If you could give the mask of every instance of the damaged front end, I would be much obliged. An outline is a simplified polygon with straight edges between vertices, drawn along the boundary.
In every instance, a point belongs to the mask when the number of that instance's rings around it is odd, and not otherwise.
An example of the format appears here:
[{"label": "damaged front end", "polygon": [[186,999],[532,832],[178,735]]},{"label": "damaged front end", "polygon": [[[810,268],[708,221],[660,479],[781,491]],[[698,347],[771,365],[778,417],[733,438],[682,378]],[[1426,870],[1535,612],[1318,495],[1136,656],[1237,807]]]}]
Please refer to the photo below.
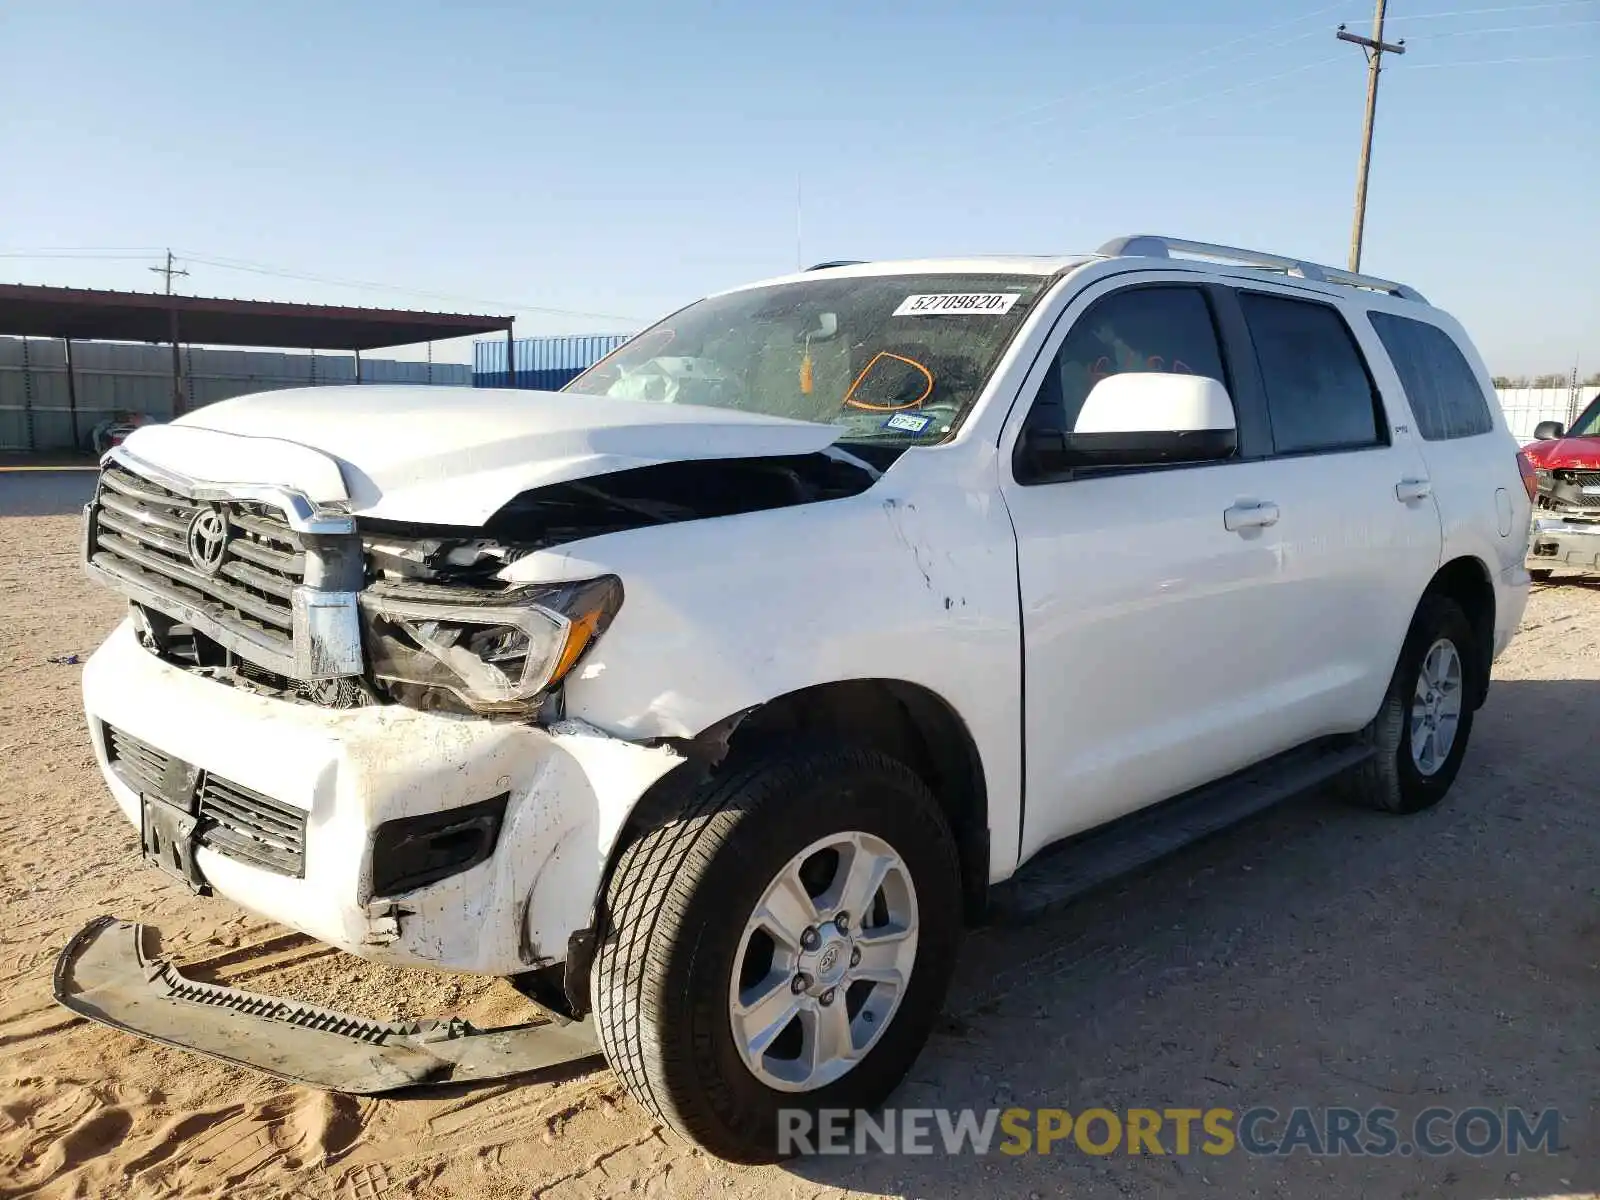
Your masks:
[{"label": "damaged front end", "polygon": [[[139,833],[146,859],[199,892],[215,892],[320,940],[377,961],[554,982],[543,989],[579,1012],[588,998],[581,979],[608,850],[639,799],[686,758],[677,747],[567,719],[564,687],[627,604],[625,575],[589,567],[563,580],[563,563],[606,560],[598,546],[527,569],[528,556],[613,534],[849,497],[869,488],[896,451],[870,462],[831,447],[799,454],[662,462],[521,490],[475,525],[429,524],[352,513],[311,457],[289,486],[200,482],[130,454],[109,459],[85,521],[86,557],[91,573],[130,597],[131,619],[94,654],[84,672],[85,705],[100,767],[115,800]],[[327,629],[314,614],[332,596],[354,628],[344,660],[329,659]],[[218,433],[205,446],[221,453],[237,439]],[[312,659],[330,669],[298,673]]]},{"label": "damaged front end", "polygon": [[[327,678],[305,679],[187,615],[135,594],[134,624],[145,647],[168,662],[229,685],[280,698],[336,709],[398,703],[423,710],[548,724],[563,717],[560,684],[607,628],[624,602],[625,581],[609,576],[539,586],[507,584],[501,576],[525,556],[594,537],[683,521],[711,519],[848,497],[868,489],[899,450],[864,449],[878,464],[832,447],[805,455],[670,462],[532,489],[513,497],[478,528],[361,518],[355,523],[361,546],[359,580],[351,580],[361,633],[356,668]],[[272,539],[273,530],[234,518],[232,551],[258,561],[275,556],[307,556],[303,543]],[[239,607],[270,602],[270,582],[247,564],[248,576],[229,583]],[[105,521],[104,501],[89,511],[91,542]],[[189,519],[187,511],[156,510],[171,523]]]},{"label": "damaged front end", "polygon": [[1600,469],[1554,468],[1539,467],[1536,472],[1537,487],[1526,567],[1544,577],[1556,570],[1600,574]]}]

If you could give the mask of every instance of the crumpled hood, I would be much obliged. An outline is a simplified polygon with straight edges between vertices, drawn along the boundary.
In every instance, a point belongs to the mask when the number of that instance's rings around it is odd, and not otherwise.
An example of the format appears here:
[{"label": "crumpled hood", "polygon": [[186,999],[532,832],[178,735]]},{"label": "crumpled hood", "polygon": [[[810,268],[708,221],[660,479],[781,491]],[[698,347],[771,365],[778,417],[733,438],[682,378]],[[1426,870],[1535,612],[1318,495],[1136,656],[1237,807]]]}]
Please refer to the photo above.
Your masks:
[{"label": "crumpled hood", "polygon": [[1581,436],[1537,441],[1528,444],[1523,449],[1528,458],[1537,468],[1549,470],[1558,469],[1600,469],[1600,437]]},{"label": "crumpled hood", "polygon": [[138,428],[123,444],[130,454],[180,474],[217,483],[260,483],[293,486],[319,504],[346,503],[359,516],[435,524],[478,526],[518,493],[537,487],[672,461],[807,454],[826,449],[844,432],[844,428],[726,409],[536,391],[415,386],[346,386],[268,391],[213,404],[165,425]]}]

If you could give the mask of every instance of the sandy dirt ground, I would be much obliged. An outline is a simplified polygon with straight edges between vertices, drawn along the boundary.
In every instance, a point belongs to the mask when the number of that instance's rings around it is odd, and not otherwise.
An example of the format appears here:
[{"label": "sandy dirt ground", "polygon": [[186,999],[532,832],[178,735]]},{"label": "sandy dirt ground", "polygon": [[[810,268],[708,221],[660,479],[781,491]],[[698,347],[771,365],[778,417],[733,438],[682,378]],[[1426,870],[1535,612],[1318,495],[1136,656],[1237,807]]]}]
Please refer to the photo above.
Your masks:
[{"label": "sandy dirt ground", "polygon": [[1555,1155],[1352,1158],[1087,1155],[815,1158],[768,1169],[734,1169],[694,1151],[651,1123],[604,1068],[549,1081],[440,1089],[403,1099],[367,1100],[316,1093],[141,1041],[75,1018],[50,1000],[50,966],[63,943],[87,920],[106,911],[159,926],[167,949],[197,975],[384,1018],[453,1012],[484,1021],[528,1020],[533,1010],[503,982],[381,970],[245,913],[223,899],[198,899],[138,861],[136,833],[117,815],[92,764],[79,709],[79,667],[47,660],[92,649],[120,615],[120,602],[87,582],[77,567],[75,517],[0,517],[0,1196],[193,1196],[338,1198],[907,1195],[911,1196],[1556,1197],[1600,1188],[1600,742],[1600,589],[1574,584],[1536,589],[1522,633],[1502,661],[1458,784],[1445,806],[1414,819],[1381,818],[1310,796],[1122,882],[1042,925],[970,936],[945,1024],[894,1101],[906,1106],[1214,1107],[1392,1106],[1408,1117],[1429,1106],[1559,1108],[1564,1149]]}]

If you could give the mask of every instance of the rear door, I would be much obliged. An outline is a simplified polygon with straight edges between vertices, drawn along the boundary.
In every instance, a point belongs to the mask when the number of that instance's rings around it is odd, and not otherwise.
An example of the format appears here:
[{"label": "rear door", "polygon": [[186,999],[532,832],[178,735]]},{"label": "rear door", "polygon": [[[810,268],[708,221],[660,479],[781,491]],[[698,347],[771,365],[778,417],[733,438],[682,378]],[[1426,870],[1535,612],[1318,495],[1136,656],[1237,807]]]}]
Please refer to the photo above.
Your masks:
[{"label": "rear door", "polygon": [[1279,505],[1279,565],[1271,587],[1279,610],[1292,616],[1293,634],[1262,651],[1275,656],[1275,697],[1297,741],[1358,729],[1373,717],[1388,684],[1418,599],[1440,563],[1441,529],[1430,476],[1403,405],[1389,411],[1344,306],[1317,293],[1267,285],[1232,290],[1248,345],[1236,355],[1242,370],[1255,370],[1271,424],[1272,457],[1262,470],[1261,497]]}]

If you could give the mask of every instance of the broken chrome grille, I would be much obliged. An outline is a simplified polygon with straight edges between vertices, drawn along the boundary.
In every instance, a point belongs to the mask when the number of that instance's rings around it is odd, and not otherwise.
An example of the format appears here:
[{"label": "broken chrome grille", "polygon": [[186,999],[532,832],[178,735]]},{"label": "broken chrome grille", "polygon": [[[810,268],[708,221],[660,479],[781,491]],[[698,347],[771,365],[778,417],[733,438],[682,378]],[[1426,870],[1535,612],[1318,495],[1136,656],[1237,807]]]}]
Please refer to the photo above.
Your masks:
[{"label": "broken chrome grille", "polygon": [[279,657],[293,658],[292,590],[305,580],[305,550],[285,519],[261,504],[230,503],[212,504],[189,500],[112,463],[104,469],[94,515],[95,539],[90,561],[108,572],[171,593]]},{"label": "broken chrome grille", "polygon": [[170,476],[114,449],[104,465],[95,499],[86,509],[85,554],[90,572],[141,604],[211,637],[245,661],[295,680],[313,681],[360,674],[362,667],[356,598],[362,579],[361,549],[349,515],[324,515],[296,492],[269,486],[200,484]]}]

